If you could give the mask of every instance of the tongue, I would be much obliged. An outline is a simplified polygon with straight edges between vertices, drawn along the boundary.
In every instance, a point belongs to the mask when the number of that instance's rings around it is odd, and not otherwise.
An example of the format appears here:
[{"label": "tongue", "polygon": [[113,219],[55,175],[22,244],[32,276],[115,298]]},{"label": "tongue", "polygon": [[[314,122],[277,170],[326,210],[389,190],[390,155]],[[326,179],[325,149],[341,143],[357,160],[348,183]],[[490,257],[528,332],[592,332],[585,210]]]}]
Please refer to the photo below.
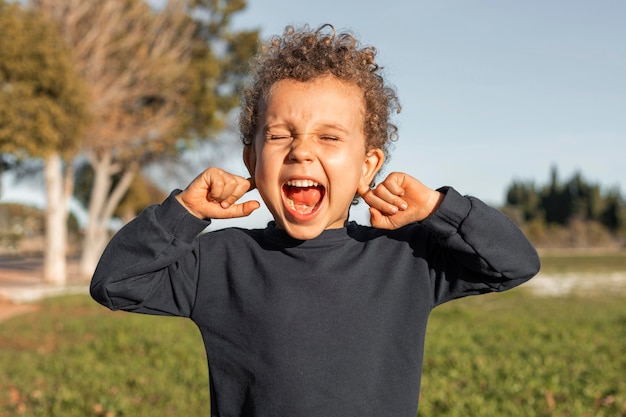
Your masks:
[{"label": "tongue", "polygon": [[321,193],[319,188],[315,187],[288,187],[288,198],[296,203],[301,204],[308,206],[314,206],[320,201],[321,197]]}]

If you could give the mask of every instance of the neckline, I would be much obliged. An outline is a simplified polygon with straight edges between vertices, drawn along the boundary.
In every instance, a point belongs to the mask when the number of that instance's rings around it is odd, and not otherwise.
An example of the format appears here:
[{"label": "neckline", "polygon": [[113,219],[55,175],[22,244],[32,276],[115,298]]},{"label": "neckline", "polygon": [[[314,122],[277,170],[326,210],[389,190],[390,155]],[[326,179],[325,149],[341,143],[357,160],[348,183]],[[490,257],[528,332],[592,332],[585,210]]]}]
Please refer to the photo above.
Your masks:
[{"label": "neckline", "polygon": [[305,240],[296,239],[292,237],[283,229],[277,228],[275,221],[271,221],[264,230],[263,234],[267,241],[272,243],[278,246],[287,248],[298,247],[304,248],[309,247],[323,247],[338,243],[345,243],[347,239],[352,239],[351,234],[359,227],[357,223],[352,221],[347,222],[346,226],[340,228],[324,230],[321,234],[314,238]]}]

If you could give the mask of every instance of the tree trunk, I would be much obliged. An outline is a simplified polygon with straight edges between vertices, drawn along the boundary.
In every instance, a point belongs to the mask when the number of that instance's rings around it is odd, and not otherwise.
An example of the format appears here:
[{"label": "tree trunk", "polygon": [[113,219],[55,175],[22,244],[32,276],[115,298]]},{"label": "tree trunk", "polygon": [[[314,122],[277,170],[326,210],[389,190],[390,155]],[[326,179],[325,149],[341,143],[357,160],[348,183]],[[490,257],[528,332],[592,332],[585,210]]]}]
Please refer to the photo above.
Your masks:
[{"label": "tree trunk", "polygon": [[4,166],[4,161],[3,161],[0,156],[0,198],[2,198],[3,192],[2,181],[5,167]]},{"label": "tree trunk", "polygon": [[59,154],[54,153],[45,158],[44,176],[45,174],[46,194],[47,200],[45,212],[45,239],[44,256],[43,277],[45,282],[56,284],[62,284],[66,283],[67,277],[66,259],[67,237],[67,219],[68,215],[67,204],[67,198],[64,191],[63,165],[62,160]]},{"label": "tree trunk", "polygon": [[[109,224],[113,216],[114,211],[129,188],[138,167],[134,165],[121,169],[115,165],[110,151],[104,151],[97,159],[91,158],[91,164],[94,170],[94,179],[88,211],[88,223],[85,230],[84,241],[80,264],[80,273],[83,278],[88,278],[92,276],[101,255],[109,239]],[[122,179],[116,185],[112,190],[112,176],[122,170]]]}]

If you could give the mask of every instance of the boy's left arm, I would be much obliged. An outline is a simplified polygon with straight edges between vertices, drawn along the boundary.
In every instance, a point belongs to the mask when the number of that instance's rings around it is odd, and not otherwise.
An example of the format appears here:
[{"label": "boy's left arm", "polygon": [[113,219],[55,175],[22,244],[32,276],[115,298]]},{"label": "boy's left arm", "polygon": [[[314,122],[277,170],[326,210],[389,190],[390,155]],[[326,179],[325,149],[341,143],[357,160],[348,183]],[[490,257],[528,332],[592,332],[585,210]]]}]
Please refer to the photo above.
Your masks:
[{"label": "boy's left arm", "polygon": [[[370,207],[372,226],[379,228],[396,229],[411,223],[418,222],[432,233],[435,238],[447,252],[453,254],[457,268],[450,264],[450,259],[441,262],[437,269],[446,271],[441,284],[445,281],[444,287],[451,285],[458,279],[469,282],[467,294],[457,294],[452,297],[481,292],[506,290],[522,283],[534,276],[538,272],[540,264],[536,250],[515,224],[504,214],[475,198],[462,196],[452,188],[445,187],[439,190],[432,190],[407,174],[393,173],[374,189],[360,191],[361,195]],[[441,302],[452,294],[444,295],[443,292],[437,296]]]},{"label": "boy's left arm", "polygon": [[383,229],[397,229],[408,224],[423,220],[435,211],[441,203],[444,197],[443,193],[429,188],[416,179],[404,173],[395,172],[390,174],[379,185],[372,189],[364,185],[357,191],[370,207],[370,222],[373,227]]}]

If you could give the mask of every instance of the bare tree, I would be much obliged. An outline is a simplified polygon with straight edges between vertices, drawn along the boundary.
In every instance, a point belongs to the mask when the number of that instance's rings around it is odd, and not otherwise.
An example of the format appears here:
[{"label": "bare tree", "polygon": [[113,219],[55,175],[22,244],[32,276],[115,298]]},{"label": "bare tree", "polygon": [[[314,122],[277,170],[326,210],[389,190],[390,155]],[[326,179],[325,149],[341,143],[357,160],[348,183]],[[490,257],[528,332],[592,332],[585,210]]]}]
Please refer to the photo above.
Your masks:
[{"label": "bare tree", "polygon": [[66,278],[66,260],[68,201],[72,193],[73,178],[70,161],[77,151],[82,129],[86,125],[87,110],[86,87],[72,66],[71,52],[63,42],[52,23],[38,14],[24,11],[19,4],[0,4],[0,25],[2,32],[0,39],[0,153],[11,153],[16,159],[41,158],[44,162],[47,201],[45,218],[44,281],[63,284]]},{"label": "bare tree", "polygon": [[108,226],[117,206],[128,191],[137,172],[148,163],[167,159],[192,145],[197,140],[203,141],[224,129],[229,112],[237,103],[238,90],[247,72],[248,60],[257,48],[258,30],[234,32],[229,29],[231,15],[245,8],[246,0],[170,0],[161,9],[153,10],[144,0],[31,0],[31,4],[55,21],[64,37],[75,53],[77,68],[90,86],[91,100],[90,110],[94,117],[83,142],[83,152],[93,169],[94,179],[88,206],[89,218],[85,234],[80,272],[86,277],[90,276],[109,237]]},{"label": "bare tree", "polygon": [[[90,276],[108,239],[108,224],[117,206],[126,193],[140,167],[144,164],[176,149],[177,136],[184,121],[186,80],[185,73],[190,61],[191,39],[195,25],[186,13],[183,1],[171,1],[161,10],[155,11],[145,2],[138,0],[33,0],[32,5],[57,22],[62,34],[74,51],[78,68],[90,88],[93,119],[84,138],[83,150],[94,170],[94,181],[88,209],[89,219],[86,227],[80,271],[85,277]],[[116,174],[122,179],[114,183],[112,179]]]}]

